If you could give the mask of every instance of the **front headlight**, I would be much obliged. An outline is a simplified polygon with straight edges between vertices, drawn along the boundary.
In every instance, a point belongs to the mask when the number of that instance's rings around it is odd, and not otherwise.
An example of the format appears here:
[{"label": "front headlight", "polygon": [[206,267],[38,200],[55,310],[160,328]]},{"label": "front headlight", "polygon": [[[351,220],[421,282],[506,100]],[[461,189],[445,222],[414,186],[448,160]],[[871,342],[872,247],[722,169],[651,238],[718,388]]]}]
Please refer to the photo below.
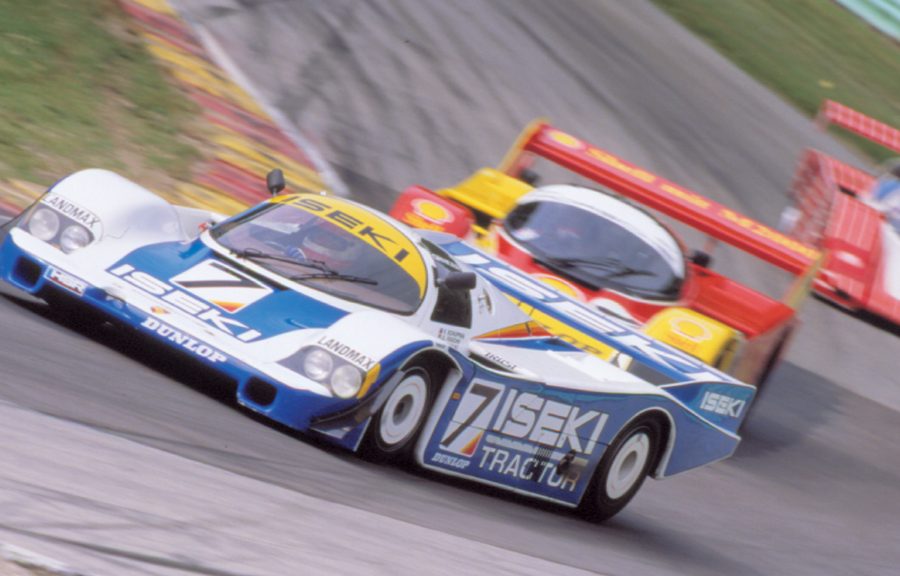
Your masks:
[{"label": "front headlight", "polygon": [[359,390],[362,383],[362,374],[360,370],[349,364],[345,364],[335,369],[331,377],[330,383],[331,388],[335,395],[341,398],[349,398],[355,395]]},{"label": "front headlight", "polygon": [[317,381],[322,381],[326,379],[332,371],[334,363],[332,356],[327,352],[318,348],[314,348],[307,353],[303,361],[302,367],[305,375],[311,379]]},{"label": "front headlight", "polygon": [[73,224],[66,227],[60,238],[60,247],[64,253],[68,253],[88,245],[91,241],[91,236],[86,228],[78,224]]},{"label": "front headlight", "polygon": [[58,215],[53,210],[46,208],[39,208],[30,218],[27,225],[29,233],[43,241],[48,242],[56,236],[60,226],[60,220]]},{"label": "front headlight", "polygon": [[314,346],[307,346],[279,362],[280,365],[308,378],[326,385],[336,398],[347,399],[357,396],[364,387],[368,389],[377,377],[379,372],[378,364],[367,373],[360,368],[335,355],[324,349]]}]

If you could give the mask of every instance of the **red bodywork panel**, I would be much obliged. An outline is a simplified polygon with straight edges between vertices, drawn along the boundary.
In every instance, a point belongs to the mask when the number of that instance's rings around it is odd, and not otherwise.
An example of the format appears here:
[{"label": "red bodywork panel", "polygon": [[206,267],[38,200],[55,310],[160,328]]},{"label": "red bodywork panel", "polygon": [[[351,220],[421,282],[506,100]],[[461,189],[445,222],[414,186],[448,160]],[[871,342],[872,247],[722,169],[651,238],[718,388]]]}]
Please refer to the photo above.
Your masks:
[{"label": "red bodywork panel", "polygon": [[712,270],[692,266],[693,280],[692,293],[689,297],[689,307],[729,325],[739,330],[752,338],[786,324],[794,317],[794,309],[769,297],[747,287]]},{"label": "red bodywork panel", "polygon": [[[864,310],[900,325],[900,302],[883,289],[886,263],[884,259],[883,216],[877,209],[866,203],[875,182],[873,175],[815,150],[807,150],[802,159],[792,188],[799,217],[791,232],[797,239],[826,251],[827,255],[814,287],[818,294],[840,305],[853,310]],[[825,101],[819,115],[820,122],[837,125],[900,153],[900,131],[835,102]]]}]

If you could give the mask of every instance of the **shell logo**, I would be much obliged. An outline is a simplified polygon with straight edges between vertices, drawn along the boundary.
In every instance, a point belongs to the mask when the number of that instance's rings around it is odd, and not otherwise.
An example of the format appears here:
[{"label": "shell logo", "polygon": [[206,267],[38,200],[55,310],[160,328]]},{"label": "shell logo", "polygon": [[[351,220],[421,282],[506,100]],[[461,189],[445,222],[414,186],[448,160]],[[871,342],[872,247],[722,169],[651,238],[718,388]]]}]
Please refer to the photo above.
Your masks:
[{"label": "shell logo", "polygon": [[548,132],[548,137],[559,144],[572,149],[581,149],[584,145],[582,141],[566,133],[556,130],[552,130]]},{"label": "shell logo", "polygon": [[672,330],[677,334],[693,342],[698,343],[710,340],[713,336],[708,327],[688,317],[674,317],[669,319],[669,324]]},{"label": "shell logo", "polygon": [[412,200],[411,204],[415,214],[431,222],[438,224],[443,224],[453,220],[452,214],[442,205],[431,200],[420,198]]},{"label": "shell logo", "polygon": [[585,299],[583,294],[576,286],[565,280],[556,276],[544,274],[534,274],[533,277],[550,286],[556,290],[564,294],[583,302]]}]

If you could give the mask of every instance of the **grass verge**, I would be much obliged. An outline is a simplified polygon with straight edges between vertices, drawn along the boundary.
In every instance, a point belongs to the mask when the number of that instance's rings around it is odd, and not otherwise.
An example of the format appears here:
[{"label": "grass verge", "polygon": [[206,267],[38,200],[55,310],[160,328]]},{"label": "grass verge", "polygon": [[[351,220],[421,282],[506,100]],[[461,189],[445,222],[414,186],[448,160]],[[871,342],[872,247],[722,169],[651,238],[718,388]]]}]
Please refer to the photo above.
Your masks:
[{"label": "grass verge", "polygon": [[194,105],[170,83],[137,38],[127,31],[127,19],[113,0],[0,0],[0,177],[13,177],[48,183],[69,172],[84,167],[102,167],[120,171],[131,177],[151,184],[167,177],[184,178],[199,154],[188,135],[193,119],[199,115]]},{"label": "grass verge", "polygon": [[[814,115],[822,101],[827,98],[846,104],[893,126],[900,127],[900,44],[877,32],[862,20],[831,0],[652,0],[658,5],[713,46],[747,72],[810,115]],[[891,152],[856,137],[843,134],[878,162],[892,156]]]}]

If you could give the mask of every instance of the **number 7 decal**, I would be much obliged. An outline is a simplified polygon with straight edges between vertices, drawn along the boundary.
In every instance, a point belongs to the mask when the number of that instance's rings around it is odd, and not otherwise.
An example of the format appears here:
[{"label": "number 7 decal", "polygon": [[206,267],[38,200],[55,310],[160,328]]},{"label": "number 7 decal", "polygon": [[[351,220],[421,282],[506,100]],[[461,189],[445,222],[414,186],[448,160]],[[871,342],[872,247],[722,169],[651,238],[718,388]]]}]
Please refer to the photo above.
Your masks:
[{"label": "number 7 decal", "polygon": [[270,294],[273,290],[247,275],[215,260],[206,260],[172,278],[173,283],[199,297],[230,313],[234,313]]},{"label": "number 7 decal", "polygon": [[465,456],[471,456],[475,451],[484,431],[490,423],[499,405],[505,389],[502,385],[484,382],[473,381],[462,398],[440,443],[443,449]]}]

